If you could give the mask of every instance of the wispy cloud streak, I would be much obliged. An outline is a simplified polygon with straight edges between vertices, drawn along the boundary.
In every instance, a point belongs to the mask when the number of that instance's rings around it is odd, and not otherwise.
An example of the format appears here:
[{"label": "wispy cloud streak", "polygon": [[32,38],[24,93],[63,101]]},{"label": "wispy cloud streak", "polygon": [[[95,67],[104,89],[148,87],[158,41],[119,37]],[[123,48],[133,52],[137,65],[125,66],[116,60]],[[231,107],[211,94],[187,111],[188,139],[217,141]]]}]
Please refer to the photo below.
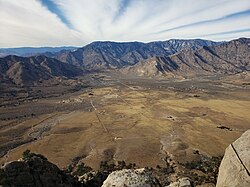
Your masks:
[{"label": "wispy cloud streak", "polygon": [[228,40],[240,37],[250,37],[250,0],[90,0],[0,0],[0,25],[1,23],[0,47],[18,46],[65,45],[74,45],[81,46],[93,41],[100,40],[125,41],[139,41],[166,40],[172,38],[202,38],[214,40]]}]

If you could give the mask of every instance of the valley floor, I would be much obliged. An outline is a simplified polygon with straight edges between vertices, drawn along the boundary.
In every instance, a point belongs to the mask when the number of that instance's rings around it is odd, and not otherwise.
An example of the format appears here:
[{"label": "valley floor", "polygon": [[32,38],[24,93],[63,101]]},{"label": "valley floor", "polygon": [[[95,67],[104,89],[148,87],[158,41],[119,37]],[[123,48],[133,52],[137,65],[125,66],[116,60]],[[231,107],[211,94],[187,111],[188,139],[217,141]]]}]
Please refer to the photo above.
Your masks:
[{"label": "valley floor", "polygon": [[43,154],[52,162],[63,168],[72,163],[81,161],[97,170],[101,161],[117,161],[124,160],[128,163],[135,163],[140,167],[161,165],[165,164],[164,158],[169,157],[178,163],[182,163],[199,159],[201,155],[212,156],[222,156],[226,147],[235,140],[245,131],[250,128],[250,94],[249,96],[250,86],[240,82],[226,81],[211,77],[203,78],[177,80],[149,79],[126,77],[117,74],[103,73],[105,74],[87,75],[81,79],[89,86],[55,97],[36,99],[13,106],[7,104],[14,101],[3,101],[7,105],[2,105],[0,109],[0,138],[1,164],[20,158],[24,150],[29,149],[34,152]]}]

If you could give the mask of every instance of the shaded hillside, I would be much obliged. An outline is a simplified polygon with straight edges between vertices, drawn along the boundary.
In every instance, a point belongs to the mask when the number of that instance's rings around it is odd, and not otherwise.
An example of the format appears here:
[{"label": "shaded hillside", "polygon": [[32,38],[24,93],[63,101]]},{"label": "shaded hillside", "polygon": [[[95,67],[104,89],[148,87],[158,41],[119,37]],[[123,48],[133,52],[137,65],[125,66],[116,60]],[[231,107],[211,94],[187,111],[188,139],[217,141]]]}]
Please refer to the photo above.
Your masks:
[{"label": "shaded hillside", "polygon": [[171,74],[172,76],[172,72],[177,71],[177,69],[180,67],[174,62],[172,62],[168,60],[167,61],[168,57],[154,57],[141,61],[135,65],[129,68],[124,69],[124,71],[122,72],[135,74],[139,76],[148,76],[152,77],[153,76],[157,76],[166,75],[166,73]]},{"label": "shaded hillside", "polygon": [[16,161],[11,162],[0,168],[0,185],[6,187],[31,187],[38,186],[36,187],[49,186],[68,187],[83,186],[77,181],[78,180],[64,171],[60,170],[57,166],[47,160],[43,155],[31,153],[27,150],[28,151],[24,152],[22,160]]},{"label": "shaded hillside", "polygon": [[184,50],[171,56],[159,57],[154,57],[140,62],[135,65],[127,70],[140,76],[146,76],[167,75],[171,74],[185,76],[201,74],[203,75],[218,74],[234,74],[239,73],[245,71],[250,71],[250,39],[243,38],[235,40],[215,46],[205,46],[200,49],[192,50],[194,49]]},{"label": "shaded hillside", "polygon": [[39,81],[46,80],[56,77],[64,77],[71,78],[80,75],[83,71],[78,68],[69,64],[63,63],[55,59],[44,56],[24,57],[12,56],[8,56],[0,59],[0,81],[11,81],[16,84],[27,84],[34,83]]},{"label": "shaded hillside", "polygon": [[133,65],[142,60],[147,59],[151,57],[158,56],[163,56],[170,55],[182,50],[187,49],[197,49],[204,46],[217,45],[218,43],[210,41],[202,40],[199,39],[195,40],[173,40],[154,42],[147,43],[133,42],[122,43],[110,42],[94,42],[88,45],[73,52],[65,51],[54,55],[55,58],[61,61],[76,65],[85,67],[89,69],[95,69],[118,68]]}]

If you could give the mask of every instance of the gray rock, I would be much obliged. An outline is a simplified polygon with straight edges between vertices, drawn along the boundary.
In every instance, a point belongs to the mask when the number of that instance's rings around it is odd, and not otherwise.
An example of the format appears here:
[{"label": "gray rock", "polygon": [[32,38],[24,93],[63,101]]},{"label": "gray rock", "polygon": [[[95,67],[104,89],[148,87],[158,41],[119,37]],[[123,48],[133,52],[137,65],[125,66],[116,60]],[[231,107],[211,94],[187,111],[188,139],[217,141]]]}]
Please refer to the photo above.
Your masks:
[{"label": "gray rock", "polygon": [[242,136],[233,143],[227,147],[226,151],[220,166],[219,171],[216,187],[249,187],[250,185],[250,177],[249,173],[250,169],[250,130],[247,130]]},{"label": "gray rock", "polygon": [[191,187],[190,179],[188,178],[183,178],[179,180],[179,184],[180,182],[179,187]]},{"label": "gray rock", "polygon": [[125,169],[121,170],[112,172],[104,182],[102,186],[103,187],[147,187],[157,187],[159,186],[156,179],[152,176],[150,172],[149,172],[144,169],[138,169],[134,170],[130,169]]},{"label": "gray rock", "polygon": [[93,180],[93,179],[97,172],[93,171],[91,171],[89,172],[84,174],[80,176],[78,176],[78,181],[82,183],[85,183],[91,180]]},{"label": "gray rock", "polygon": [[189,178],[185,177],[180,179],[176,182],[172,183],[166,187],[191,187],[191,183]]}]

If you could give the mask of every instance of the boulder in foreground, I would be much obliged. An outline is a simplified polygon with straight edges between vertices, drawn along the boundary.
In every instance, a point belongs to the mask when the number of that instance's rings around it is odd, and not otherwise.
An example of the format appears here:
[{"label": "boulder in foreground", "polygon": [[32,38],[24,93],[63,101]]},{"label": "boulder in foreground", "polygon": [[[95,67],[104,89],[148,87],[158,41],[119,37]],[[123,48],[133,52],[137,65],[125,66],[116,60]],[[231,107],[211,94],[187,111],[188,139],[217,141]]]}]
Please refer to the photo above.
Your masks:
[{"label": "boulder in foreground", "polygon": [[249,170],[250,172],[250,130],[247,130],[242,136],[233,143],[228,146],[227,148],[219,169],[219,173],[216,187],[249,187],[250,185],[250,175]]},{"label": "boulder in foreground", "polygon": [[143,169],[135,169],[137,170],[129,169],[125,169],[117,171],[112,172],[104,182],[102,186],[103,187],[125,187],[123,186],[130,187],[158,187],[159,185],[157,181],[151,174],[151,173],[142,168]]}]

